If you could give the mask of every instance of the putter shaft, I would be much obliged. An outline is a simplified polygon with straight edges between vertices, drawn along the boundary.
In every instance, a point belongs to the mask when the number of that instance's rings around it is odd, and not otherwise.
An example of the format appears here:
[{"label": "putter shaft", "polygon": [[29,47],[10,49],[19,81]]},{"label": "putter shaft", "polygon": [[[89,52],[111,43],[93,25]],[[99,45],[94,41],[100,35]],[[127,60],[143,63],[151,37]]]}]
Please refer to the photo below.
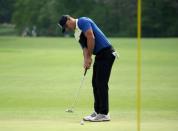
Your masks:
[{"label": "putter shaft", "polygon": [[76,104],[78,100],[79,94],[84,82],[85,77],[87,72],[87,67],[84,72],[84,74],[81,81],[80,86],[77,91],[74,98],[74,101],[70,109],[67,109],[66,113],[67,112],[73,112],[74,111],[74,107]]}]

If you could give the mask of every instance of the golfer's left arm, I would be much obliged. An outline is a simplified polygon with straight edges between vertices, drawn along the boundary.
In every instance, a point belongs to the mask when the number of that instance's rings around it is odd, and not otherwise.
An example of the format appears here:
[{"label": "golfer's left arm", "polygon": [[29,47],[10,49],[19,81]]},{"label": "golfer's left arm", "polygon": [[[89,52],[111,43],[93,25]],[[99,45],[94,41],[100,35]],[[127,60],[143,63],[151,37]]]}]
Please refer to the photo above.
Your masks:
[{"label": "golfer's left arm", "polygon": [[92,63],[92,55],[95,43],[95,38],[93,32],[93,30],[92,29],[88,29],[85,33],[85,35],[87,39],[87,49],[86,47],[84,51],[85,57],[85,68],[90,68],[90,67]]}]

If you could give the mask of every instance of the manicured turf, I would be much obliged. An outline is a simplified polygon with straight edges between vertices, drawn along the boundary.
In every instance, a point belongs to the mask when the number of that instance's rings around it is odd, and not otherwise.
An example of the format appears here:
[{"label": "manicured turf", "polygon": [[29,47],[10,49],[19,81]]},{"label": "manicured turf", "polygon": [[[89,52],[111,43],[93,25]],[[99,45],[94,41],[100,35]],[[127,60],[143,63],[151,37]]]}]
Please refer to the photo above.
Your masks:
[{"label": "manicured turf", "polygon": [[[88,71],[84,87],[81,91],[79,100],[74,114],[65,113],[65,109],[69,107],[72,102],[76,90],[78,89],[83,72],[83,61],[82,52],[78,43],[72,38],[31,38],[9,37],[0,37],[0,131],[61,131],[82,130],[89,131],[93,130],[102,131],[136,131],[136,47],[136,39],[128,38],[114,38],[110,39],[116,50],[120,52],[120,59],[115,61],[112,72],[110,82],[110,113],[112,120],[111,122],[103,123],[85,123],[83,126],[79,124],[82,117],[92,112],[93,99],[91,83],[92,69]],[[142,125],[142,131],[174,131],[178,130],[178,76],[178,43],[178,38],[170,38],[168,39],[143,39],[142,42]]]}]

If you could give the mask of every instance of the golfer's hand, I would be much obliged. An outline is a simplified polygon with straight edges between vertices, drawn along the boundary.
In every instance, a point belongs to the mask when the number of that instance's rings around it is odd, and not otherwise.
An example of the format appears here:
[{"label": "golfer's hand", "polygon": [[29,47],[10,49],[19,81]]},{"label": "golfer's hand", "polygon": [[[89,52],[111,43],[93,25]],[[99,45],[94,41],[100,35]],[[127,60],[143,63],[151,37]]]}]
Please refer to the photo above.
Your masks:
[{"label": "golfer's hand", "polygon": [[85,58],[84,61],[84,67],[85,69],[89,69],[91,66],[92,62],[92,58],[88,57],[90,58]]}]

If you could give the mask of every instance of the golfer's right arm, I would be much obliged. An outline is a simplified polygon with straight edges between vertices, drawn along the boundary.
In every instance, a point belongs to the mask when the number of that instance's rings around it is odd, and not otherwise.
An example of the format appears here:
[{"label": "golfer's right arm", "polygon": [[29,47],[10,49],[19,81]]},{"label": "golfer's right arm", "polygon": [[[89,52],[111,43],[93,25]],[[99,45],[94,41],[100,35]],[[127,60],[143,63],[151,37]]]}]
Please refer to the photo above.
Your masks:
[{"label": "golfer's right arm", "polygon": [[83,49],[84,61],[84,67],[85,69],[89,69],[92,63],[92,55],[95,43],[95,40],[93,39],[95,39],[92,29],[88,29],[85,33],[85,35],[87,39],[87,48],[85,48]]},{"label": "golfer's right arm", "polygon": [[89,69],[91,65],[92,61],[91,56],[88,55],[88,49],[87,48],[83,48],[83,52],[84,60],[84,67],[85,69]]}]

